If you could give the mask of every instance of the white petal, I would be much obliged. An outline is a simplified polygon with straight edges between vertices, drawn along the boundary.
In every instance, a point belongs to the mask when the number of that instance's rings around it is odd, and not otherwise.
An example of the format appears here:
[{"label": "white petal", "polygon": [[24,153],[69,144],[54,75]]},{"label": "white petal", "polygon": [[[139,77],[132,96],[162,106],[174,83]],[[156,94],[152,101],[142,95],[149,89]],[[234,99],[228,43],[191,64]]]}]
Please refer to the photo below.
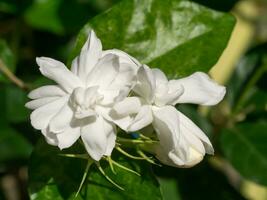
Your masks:
[{"label": "white petal", "polygon": [[102,46],[101,42],[97,37],[94,31],[92,29],[91,31],[86,42],[82,48],[81,51],[80,55],[73,60],[72,64],[71,71],[77,75],[85,82],[86,80],[86,78],[90,72],[95,66],[100,58],[102,53]]},{"label": "white petal", "polygon": [[214,105],[218,103],[222,100],[224,96],[226,91],[225,87],[219,85],[215,82],[209,78],[207,74],[201,72],[197,72],[188,77],[177,80],[173,80],[169,82],[169,87],[172,88],[176,88],[181,86],[182,85],[184,89],[184,92],[180,97],[177,102],[178,103],[192,103],[204,105]]},{"label": "white petal", "polygon": [[100,115],[104,117],[107,121],[114,123],[120,127],[122,129],[126,131],[128,131],[128,129],[127,129],[131,124],[133,120],[133,118],[128,115],[124,117],[123,117],[112,110],[111,108],[97,105],[95,108],[96,112]]},{"label": "white petal", "polygon": [[145,99],[148,103],[151,103],[153,101],[155,89],[155,78],[151,69],[148,67],[144,65],[145,66],[140,67],[137,73],[137,82],[133,90],[139,95]]},{"label": "white petal", "polygon": [[119,61],[117,56],[110,54],[109,54],[99,60],[99,61],[92,71],[90,73],[87,78],[87,85],[88,87],[95,86],[99,86],[101,90],[102,89],[106,89],[109,85],[114,79],[118,73],[119,71]]},{"label": "white petal", "polygon": [[73,127],[67,127],[62,133],[56,134],[56,135],[58,142],[58,146],[61,150],[65,148],[67,148],[71,146],[77,141],[80,136],[80,132],[81,128],[79,127],[71,128]]},{"label": "white petal", "polygon": [[155,78],[156,84],[157,85],[164,84],[168,84],[168,80],[166,76],[160,69],[154,68],[152,69],[151,69]]},{"label": "white petal", "polygon": [[168,85],[163,85],[163,84],[156,88],[155,99],[155,104],[158,106],[171,105],[175,105],[179,99],[181,95],[182,95],[184,90],[182,86],[176,88],[176,90],[171,90]]},{"label": "white petal", "polygon": [[116,133],[114,125],[113,128],[114,131],[110,131],[108,135],[107,136],[107,145],[106,150],[104,154],[104,155],[109,156],[110,156],[115,146],[116,137]]},{"label": "white petal", "polygon": [[142,105],[141,99],[137,97],[128,97],[123,100],[117,103],[113,106],[113,110],[120,116],[124,116],[133,114],[137,114],[139,111]]},{"label": "white petal", "polygon": [[68,102],[65,103],[65,104],[57,114],[50,120],[49,127],[49,131],[56,133],[58,133],[62,132],[71,125],[70,124],[70,123],[73,117],[73,111],[68,104]]},{"label": "white petal", "polygon": [[31,123],[34,128],[39,130],[46,129],[52,117],[56,115],[68,100],[68,97],[60,97],[59,99],[47,104],[40,107],[33,111],[30,116],[31,120]]},{"label": "white petal", "polygon": [[26,107],[29,109],[36,109],[42,106],[58,99],[60,97],[46,97],[44,98],[36,99],[26,103],[25,106]]},{"label": "white petal", "polygon": [[102,52],[102,55],[103,57],[108,54],[113,54],[119,57],[119,62],[122,63],[130,64],[132,66],[141,66],[141,65],[138,60],[137,60],[133,57],[128,54],[127,53],[117,49],[112,49],[110,50],[106,50]]},{"label": "white petal", "polygon": [[36,58],[37,64],[39,65],[41,73],[48,78],[55,81],[57,83],[65,90],[68,92],[71,92],[74,88],[79,87],[81,87],[83,85],[81,81],[77,76],[67,69],[67,67],[62,63],[53,59],[45,57],[39,57],[41,58]]},{"label": "white petal", "polygon": [[160,147],[158,148],[156,153],[159,160],[164,159],[164,155],[168,157],[161,161],[167,163],[165,162],[171,161],[168,165],[173,165],[175,164],[179,166],[185,164],[188,153],[188,146],[187,146],[183,136],[180,132],[179,121],[179,115],[176,109],[172,106],[165,106],[160,108],[153,107],[153,114],[154,118],[153,125],[157,134],[158,138],[160,142]]},{"label": "white petal", "polygon": [[[167,106],[157,109],[153,109],[154,116],[154,120],[153,125],[157,133],[158,137],[160,141],[160,147],[157,148],[156,153],[158,158],[164,163],[168,165],[182,167],[189,167],[194,165],[198,163],[202,160],[205,153],[212,153],[213,149],[211,144],[209,140],[201,130],[189,119],[181,113],[171,106]],[[164,158],[167,156],[169,158]]]},{"label": "white petal", "polygon": [[58,97],[63,96],[67,93],[58,86],[56,85],[46,85],[48,86],[43,86],[33,90],[28,94],[28,96],[30,99],[34,99],[48,97]]},{"label": "white petal", "polygon": [[126,64],[122,63],[124,64],[120,64],[119,71],[115,78],[112,80],[108,86],[108,89],[120,89],[124,87],[128,87],[128,90],[133,87],[133,83],[134,85],[136,81],[136,74],[137,68],[130,65],[131,64]]},{"label": "white petal", "polygon": [[147,126],[152,123],[153,119],[152,115],[151,106],[149,105],[145,105],[141,107],[138,113],[135,117],[132,122],[128,128],[128,132],[129,131],[133,132],[141,129]]},{"label": "white petal", "polygon": [[114,104],[116,99],[120,94],[120,91],[118,90],[113,90],[99,89],[98,91],[101,96],[103,97],[101,101],[99,102],[100,104],[106,106],[104,105],[108,106]]},{"label": "white petal", "polygon": [[[181,112],[177,111],[179,114],[180,122],[180,130],[182,134],[188,136],[188,140],[190,140],[191,144],[195,149],[200,151],[200,146],[197,147],[196,144],[193,143],[192,135],[196,136],[196,137],[204,143],[204,148],[205,146],[206,153],[211,154],[215,153],[211,143],[209,139],[201,129],[196,125],[187,117],[183,114]],[[191,137],[191,141],[190,139]]]},{"label": "white petal", "polygon": [[87,125],[81,128],[81,136],[84,143],[87,151],[92,158],[97,161],[99,161],[104,154],[106,153],[108,144],[108,136],[114,132],[113,126],[108,122],[101,116],[93,118],[91,118]]},{"label": "white petal", "polygon": [[47,127],[46,129],[42,129],[41,132],[45,137],[46,142],[51,145],[56,146],[58,145],[58,140],[55,134],[52,133],[47,130]]}]

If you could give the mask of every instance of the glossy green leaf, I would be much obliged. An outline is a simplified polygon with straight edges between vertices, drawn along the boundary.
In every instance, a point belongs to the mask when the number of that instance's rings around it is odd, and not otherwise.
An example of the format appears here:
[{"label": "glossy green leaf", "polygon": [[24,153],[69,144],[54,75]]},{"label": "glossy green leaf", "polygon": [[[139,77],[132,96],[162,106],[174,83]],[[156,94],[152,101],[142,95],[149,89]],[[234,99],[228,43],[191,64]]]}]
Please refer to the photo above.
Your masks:
[{"label": "glossy green leaf", "polygon": [[106,12],[89,21],[79,34],[76,47],[69,61],[71,61],[79,52],[87,37],[88,31],[93,28],[101,40],[105,49],[117,48],[125,51],[135,57],[143,63],[163,69],[169,76],[184,76],[196,71],[203,71],[207,72],[217,61],[225,47],[228,41],[234,25],[235,21],[231,15],[214,11],[207,8],[191,2],[182,0],[154,0],[148,1],[128,0],[123,1]]},{"label": "glossy green leaf", "polygon": [[237,126],[232,129],[228,129],[224,130],[221,134],[221,147],[226,158],[243,177],[264,185],[267,185],[267,150],[266,146],[267,142],[267,136],[266,132],[267,128],[267,123],[262,122],[260,123],[243,123]]},{"label": "glossy green leaf", "polygon": [[[0,40],[0,58],[4,65],[12,72],[16,71],[15,70],[15,58],[12,52],[5,41],[1,39]],[[3,74],[1,70],[0,71],[0,81],[9,81],[4,74]]]},{"label": "glossy green leaf", "polygon": [[[83,153],[77,145],[66,151],[59,151],[58,148],[50,146],[41,140],[35,149],[30,160],[29,175],[29,188],[31,199],[40,200],[65,200],[72,199],[77,191],[86,165],[86,160],[83,160],[75,158],[68,158],[59,156],[59,154],[68,152],[75,153]],[[90,199],[99,199],[122,200],[129,199],[136,200],[143,199],[154,200],[161,199],[161,195],[158,183],[152,173],[149,165],[143,161],[128,161],[123,157],[116,157],[116,161],[123,165],[131,168],[140,173],[141,177],[121,169],[115,166],[116,175],[112,173],[110,167],[103,161],[100,162],[108,176],[109,176],[117,183],[126,190],[122,191],[110,184],[98,170],[95,165],[91,166],[87,180],[79,195],[76,199],[81,199],[85,200]]]}]

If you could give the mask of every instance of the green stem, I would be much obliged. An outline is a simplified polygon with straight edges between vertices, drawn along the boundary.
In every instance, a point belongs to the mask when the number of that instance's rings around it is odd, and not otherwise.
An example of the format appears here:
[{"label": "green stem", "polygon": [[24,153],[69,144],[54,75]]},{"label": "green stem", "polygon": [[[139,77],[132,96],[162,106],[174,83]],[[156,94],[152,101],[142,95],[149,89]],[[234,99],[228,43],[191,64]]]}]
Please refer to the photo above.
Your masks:
[{"label": "green stem", "polygon": [[93,161],[92,160],[88,160],[86,168],[83,175],[82,180],[80,184],[79,188],[76,194],[75,195],[75,199],[79,194],[85,181],[89,171],[91,164],[92,166]]}]

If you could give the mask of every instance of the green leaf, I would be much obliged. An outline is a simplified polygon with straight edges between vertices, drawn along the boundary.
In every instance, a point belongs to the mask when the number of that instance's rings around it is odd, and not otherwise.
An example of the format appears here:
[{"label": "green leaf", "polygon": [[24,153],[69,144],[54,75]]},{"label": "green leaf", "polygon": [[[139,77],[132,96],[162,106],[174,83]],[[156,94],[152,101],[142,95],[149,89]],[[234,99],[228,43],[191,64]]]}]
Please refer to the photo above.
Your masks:
[{"label": "green leaf", "polygon": [[[4,65],[12,72],[14,72],[16,67],[15,64],[15,58],[12,52],[5,41],[1,39],[0,40],[0,58]],[[8,82],[9,80],[2,72],[0,69],[0,81],[3,81]]]},{"label": "green leaf", "polygon": [[262,122],[260,123],[243,123],[236,126],[232,129],[225,129],[221,134],[221,147],[226,158],[233,166],[243,177],[264,185],[267,185],[267,147],[266,149],[267,137],[266,131],[267,129],[267,122]]},{"label": "green leaf", "polygon": [[109,5],[113,1],[101,0],[96,1],[98,2],[90,1],[68,0],[67,1],[61,0],[33,0],[32,5],[25,11],[24,17],[27,23],[33,27],[37,29],[43,30],[62,35],[66,33],[70,33],[77,32],[85,24],[87,20],[93,16],[95,16],[98,12],[103,10],[109,7]]},{"label": "green leaf", "polygon": [[25,103],[28,101],[26,91],[24,91],[17,87],[13,85],[6,85],[6,86],[2,92],[2,93],[4,96],[5,100],[4,105],[5,113],[6,117],[9,122],[15,122],[13,123],[21,122],[25,121],[29,119],[29,110],[25,108]]},{"label": "green leaf", "polygon": [[188,1],[178,0],[154,0],[148,1],[128,0],[123,1],[102,14],[89,21],[81,31],[78,37],[76,47],[69,61],[71,61],[79,52],[86,39],[90,29],[94,29],[101,40],[105,49],[110,49],[115,48],[123,50],[135,57],[140,61],[154,67],[162,68],[169,76],[184,76],[196,71],[202,71],[207,72],[217,61],[225,47],[228,41],[234,25],[235,21],[231,15],[214,11],[194,3]]},{"label": "green leaf", "polygon": [[164,178],[160,177],[162,178],[158,178],[161,187],[163,199],[166,200],[180,200],[181,198],[179,194],[178,185],[178,184],[175,178]]},{"label": "green leaf", "polygon": [[29,157],[32,150],[32,146],[31,145],[22,135],[6,124],[1,123],[0,126],[0,162],[2,162],[20,159],[25,159]]},{"label": "green leaf", "polygon": [[[77,145],[66,151],[59,151],[58,148],[48,145],[42,139],[35,148],[30,160],[29,173],[29,190],[31,199],[40,200],[63,200],[72,199],[77,191],[83,175],[87,161],[75,158],[68,158],[60,156],[58,154],[67,153],[85,153]],[[152,173],[149,165],[144,161],[140,162],[134,161],[128,161],[123,157],[116,157],[116,161],[125,166],[132,168],[141,174],[141,177],[121,169],[114,166],[117,175],[112,174],[110,167],[107,166],[104,161],[101,162],[106,174],[114,180],[118,184],[126,190],[122,191],[115,187],[106,180],[104,176],[100,174],[95,165],[91,166],[87,180],[79,195],[76,199],[111,199],[121,200],[130,199],[134,200],[145,199],[161,199],[160,189],[158,183]]]},{"label": "green leaf", "polygon": [[[168,181],[173,184],[168,187],[172,187],[167,189],[171,189],[175,190],[175,184],[176,186],[176,194],[179,194],[181,200],[207,200],[211,199],[222,200],[245,200],[229,183],[227,179],[224,174],[217,170],[213,168],[204,160],[199,164],[191,168],[185,169],[168,167],[164,166],[164,167],[155,169],[156,174],[163,180]],[[167,198],[164,200],[172,200],[172,196]],[[163,196],[166,197],[164,194],[164,189],[163,192]],[[178,196],[176,199],[179,200]],[[173,182],[176,181],[176,184]]]},{"label": "green leaf", "polygon": [[47,30],[51,31],[55,33],[59,33],[60,34],[64,32],[64,28],[58,16],[58,8],[62,1],[63,0],[43,0],[41,1],[35,0],[31,6],[26,10],[25,15],[25,19],[28,24],[39,29]]}]

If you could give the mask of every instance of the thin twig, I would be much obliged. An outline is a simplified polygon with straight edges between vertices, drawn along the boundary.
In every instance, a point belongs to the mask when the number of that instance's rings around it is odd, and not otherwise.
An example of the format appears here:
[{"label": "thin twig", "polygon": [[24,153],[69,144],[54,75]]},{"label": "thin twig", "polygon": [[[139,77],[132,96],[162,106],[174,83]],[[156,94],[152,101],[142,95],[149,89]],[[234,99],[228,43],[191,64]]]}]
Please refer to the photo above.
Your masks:
[{"label": "thin twig", "polygon": [[20,79],[14,75],[4,63],[0,58],[0,72],[1,70],[3,74],[7,77],[15,84],[22,89],[28,89],[28,86]]}]

